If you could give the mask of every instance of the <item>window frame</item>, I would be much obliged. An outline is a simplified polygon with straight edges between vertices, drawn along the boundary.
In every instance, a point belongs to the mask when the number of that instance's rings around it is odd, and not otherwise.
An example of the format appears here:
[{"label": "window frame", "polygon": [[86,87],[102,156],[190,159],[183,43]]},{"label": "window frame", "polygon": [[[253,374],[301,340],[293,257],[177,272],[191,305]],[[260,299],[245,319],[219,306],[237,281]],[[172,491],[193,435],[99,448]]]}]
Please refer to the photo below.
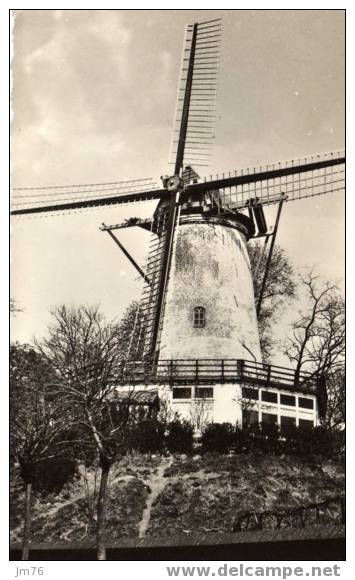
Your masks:
[{"label": "window frame", "polygon": [[[195,388],[195,392],[194,399],[198,400],[207,401],[212,401],[214,398],[214,390],[213,386],[209,387],[200,386],[196,386]],[[201,392],[203,391],[203,389],[205,394],[201,396]],[[207,393],[211,394],[207,396]]]},{"label": "window frame", "polygon": [[261,402],[272,404],[279,404],[279,396],[278,398],[279,393],[274,391],[270,391],[263,389],[261,391]]},{"label": "window frame", "polygon": [[[297,407],[296,396],[294,395],[282,393],[280,393],[280,406],[287,406],[296,408]],[[285,399],[290,401],[292,399],[293,402],[292,403],[288,402],[285,402]]]},{"label": "window frame", "polygon": [[242,395],[243,399],[246,399],[252,401],[258,402],[259,400],[259,389],[255,387],[243,386],[242,387]]},{"label": "window frame", "polygon": [[[183,400],[189,400],[189,401],[193,399],[192,387],[175,387],[175,385],[172,389],[172,400],[176,401]],[[174,395],[179,393],[180,394],[184,393],[185,394],[189,393],[189,396],[176,396]]]},{"label": "window frame", "polygon": [[196,328],[204,328],[206,325],[206,308],[202,306],[195,306],[193,310],[193,327]]},{"label": "window frame", "polygon": [[305,410],[310,410],[314,411],[315,407],[314,403],[314,399],[312,398],[302,396],[298,396],[298,407],[302,410],[307,409]]}]

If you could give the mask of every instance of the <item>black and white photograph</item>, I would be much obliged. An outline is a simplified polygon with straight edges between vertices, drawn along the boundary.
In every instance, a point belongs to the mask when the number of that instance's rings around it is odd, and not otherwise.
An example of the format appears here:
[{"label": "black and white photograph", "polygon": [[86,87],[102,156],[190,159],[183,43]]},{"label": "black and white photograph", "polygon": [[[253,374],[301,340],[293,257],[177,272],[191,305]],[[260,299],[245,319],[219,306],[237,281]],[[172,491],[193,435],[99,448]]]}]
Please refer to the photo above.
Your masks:
[{"label": "black and white photograph", "polygon": [[[337,576],[337,562],[346,561],[345,542],[345,9],[49,9],[10,9],[11,75],[10,108],[10,366],[9,389],[10,558],[16,576],[30,574],[30,562],[73,561],[167,562],[164,576],[242,576],[245,561],[258,573],[261,564],[303,562],[303,575],[314,575],[310,561],[318,562],[320,574]],[[215,568],[183,568],[189,562],[215,562]]]}]

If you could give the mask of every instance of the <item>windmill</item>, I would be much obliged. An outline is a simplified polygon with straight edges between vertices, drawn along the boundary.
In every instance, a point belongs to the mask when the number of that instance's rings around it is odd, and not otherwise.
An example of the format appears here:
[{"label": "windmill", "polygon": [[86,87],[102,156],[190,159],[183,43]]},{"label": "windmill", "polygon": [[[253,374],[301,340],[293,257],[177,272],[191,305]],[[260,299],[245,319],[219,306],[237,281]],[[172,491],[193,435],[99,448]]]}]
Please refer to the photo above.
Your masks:
[{"label": "windmill", "polygon": [[[143,295],[136,317],[135,328],[129,348],[129,364],[123,367],[122,382],[128,381],[167,384],[171,399],[181,405],[194,399],[208,399],[213,402],[213,416],[215,420],[229,420],[228,407],[232,408],[236,382],[242,385],[252,383],[257,389],[254,408],[260,419],[263,413],[263,391],[269,405],[277,405],[279,418],[282,396],[297,397],[297,411],[290,409],[299,418],[303,411],[299,409],[301,399],[312,401],[311,421],[317,421],[317,381],[305,373],[297,377],[289,370],[262,364],[256,312],[260,309],[268,273],[267,266],[256,309],[253,284],[246,242],[256,237],[265,238],[264,251],[270,243],[267,265],[271,258],[283,203],[344,190],[344,156],[342,152],[318,155],[201,179],[199,174],[207,164],[213,137],[222,20],[217,19],[187,25],[177,101],[176,119],[171,153],[172,175],[163,176],[160,188],[151,179],[25,191],[15,189],[13,215],[44,215],[151,200],[159,201],[154,213],[149,219],[132,218],[121,223],[100,226],[125,254],[144,281]],[[146,267],[142,269],[117,237],[117,230],[129,227],[140,227],[150,232],[151,238]],[[277,218],[272,232],[268,232],[263,207],[278,204]],[[308,413],[311,403],[305,403],[304,414]],[[124,374],[129,365],[130,374]]]}]

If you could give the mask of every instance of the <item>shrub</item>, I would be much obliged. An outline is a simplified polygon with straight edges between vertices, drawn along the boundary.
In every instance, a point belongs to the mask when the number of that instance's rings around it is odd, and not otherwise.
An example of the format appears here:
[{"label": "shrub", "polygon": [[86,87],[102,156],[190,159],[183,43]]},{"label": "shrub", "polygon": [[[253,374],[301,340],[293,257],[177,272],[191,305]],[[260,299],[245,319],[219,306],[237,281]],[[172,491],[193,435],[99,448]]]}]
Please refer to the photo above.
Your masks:
[{"label": "shrub", "polygon": [[282,454],[306,458],[310,458],[315,456],[327,458],[337,458],[343,455],[344,447],[344,434],[331,432],[323,427],[318,427],[306,430],[292,425],[280,431],[278,425],[265,425],[253,424],[241,429],[237,428],[234,435],[235,439],[234,447],[237,452],[260,454],[277,455]]},{"label": "shrub", "polygon": [[237,425],[236,425],[233,436],[233,448],[236,452],[237,453],[242,453],[246,452],[245,439],[245,429],[243,429]]},{"label": "shrub", "polygon": [[287,455],[302,457],[306,457],[312,454],[312,449],[313,429],[303,430],[294,426],[290,425],[282,431],[282,439],[281,444],[283,452]]},{"label": "shrub", "polygon": [[261,429],[263,442],[264,442],[261,451],[271,455],[279,455],[282,449],[281,445],[280,436],[280,430],[278,424],[272,424],[270,425],[262,425]]},{"label": "shrub", "polygon": [[76,460],[81,463],[83,463],[88,468],[96,464],[98,456],[97,450],[93,444],[91,446],[87,431],[82,425],[72,425],[61,433],[56,442],[60,445],[62,452],[65,452],[66,456]]},{"label": "shrub", "polygon": [[267,453],[268,443],[266,436],[263,432],[260,424],[254,423],[242,429],[241,434],[238,431],[237,438],[239,434],[240,442],[239,444],[243,453],[263,454]]},{"label": "shrub", "polygon": [[129,447],[142,453],[152,453],[161,452],[164,447],[164,438],[165,424],[155,419],[146,419],[135,424],[131,431],[129,439]]},{"label": "shrub", "polygon": [[203,452],[212,452],[227,453],[232,448],[235,441],[235,430],[232,424],[228,423],[211,423],[205,427],[204,431],[203,431],[201,440]]},{"label": "shrub", "polygon": [[188,421],[184,420],[181,421],[177,419],[172,420],[174,421],[169,422],[167,426],[166,445],[168,450],[172,453],[176,452],[181,453],[186,453],[188,454],[192,452],[193,444],[193,427]]},{"label": "shrub", "polygon": [[311,430],[308,438],[304,436],[306,440],[304,444],[307,454],[318,455],[328,459],[338,456],[340,452],[339,445],[338,446],[339,440],[337,433],[333,433],[327,429],[321,426],[319,426]]},{"label": "shrub", "polygon": [[342,438],[341,434],[332,432],[321,426],[305,430],[294,426],[291,426],[282,432],[282,439],[280,443],[282,450],[285,454],[306,458],[310,458],[316,456],[330,459],[333,458],[335,459],[340,457],[342,453]]},{"label": "shrub", "polygon": [[220,424],[214,423],[207,426],[202,435],[202,452],[209,452],[226,453],[232,449],[238,453],[278,455],[283,454],[306,458],[311,458],[316,456],[329,459],[342,457],[344,453],[344,432],[332,432],[322,427],[318,427],[307,430],[291,425],[280,432],[279,425],[261,425],[256,423],[244,426],[242,430],[239,426],[234,427],[229,423]]},{"label": "shrub", "polygon": [[56,494],[61,491],[65,484],[71,482],[77,473],[77,463],[74,459],[53,457],[53,458],[43,460],[35,464],[32,475],[33,489],[34,491],[43,493],[45,495],[53,493]]}]

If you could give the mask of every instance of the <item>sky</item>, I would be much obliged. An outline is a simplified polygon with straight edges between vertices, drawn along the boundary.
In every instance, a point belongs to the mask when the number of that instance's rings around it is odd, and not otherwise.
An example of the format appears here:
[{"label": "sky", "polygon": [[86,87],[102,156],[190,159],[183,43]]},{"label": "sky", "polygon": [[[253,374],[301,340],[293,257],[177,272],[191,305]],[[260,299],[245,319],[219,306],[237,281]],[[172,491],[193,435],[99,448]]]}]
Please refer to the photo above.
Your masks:
[{"label": "sky", "polygon": [[[12,187],[34,187],[107,182],[128,178],[155,177],[171,172],[168,163],[185,24],[223,16],[222,45],[214,154],[207,175],[344,148],[344,12],[337,10],[17,10],[13,31],[12,92]],[[11,293],[23,310],[12,320],[12,339],[27,342],[43,336],[50,321],[50,309],[59,304],[99,304],[109,318],[120,318],[131,301],[139,298],[143,283],[109,236],[98,229],[102,222],[114,223],[131,216],[149,217],[155,206],[155,202],[107,208],[60,216],[12,219],[11,258]],[[321,275],[344,285],[344,196],[340,193],[285,204],[278,233],[278,242],[286,251],[296,270],[306,270],[314,266]],[[133,253],[139,264],[144,265],[149,233],[133,228],[120,233],[120,238]],[[277,208],[266,209],[267,224],[272,225]]]}]

